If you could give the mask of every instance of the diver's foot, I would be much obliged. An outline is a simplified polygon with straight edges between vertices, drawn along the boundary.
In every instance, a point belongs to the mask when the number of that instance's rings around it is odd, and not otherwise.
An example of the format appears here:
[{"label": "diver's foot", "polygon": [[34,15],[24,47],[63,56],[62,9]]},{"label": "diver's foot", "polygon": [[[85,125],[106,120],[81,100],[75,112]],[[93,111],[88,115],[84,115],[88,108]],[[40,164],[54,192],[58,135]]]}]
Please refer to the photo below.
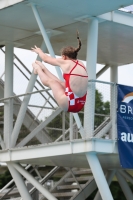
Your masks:
[{"label": "diver's foot", "polygon": [[36,60],[35,63],[40,66],[43,71],[45,70],[45,67],[42,63],[42,62]]},{"label": "diver's foot", "polygon": [[32,64],[32,65],[34,73],[35,74],[37,75],[38,73],[38,69],[41,67],[35,63]]}]

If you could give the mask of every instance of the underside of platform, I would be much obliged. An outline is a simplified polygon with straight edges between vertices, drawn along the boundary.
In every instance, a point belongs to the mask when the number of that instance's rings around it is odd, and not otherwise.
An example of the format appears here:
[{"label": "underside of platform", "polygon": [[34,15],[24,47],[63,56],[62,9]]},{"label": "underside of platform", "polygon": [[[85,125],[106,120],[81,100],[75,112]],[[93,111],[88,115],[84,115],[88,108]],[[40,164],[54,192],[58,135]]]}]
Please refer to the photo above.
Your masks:
[{"label": "underside of platform", "polygon": [[[0,44],[4,45],[8,42],[14,42],[15,47],[26,49],[31,49],[34,45],[41,46],[43,39],[41,35],[31,7],[29,4],[31,2],[35,3],[40,14],[40,16],[50,38],[54,51],[56,55],[60,55],[60,49],[64,46],[68,45],[77,46],[76,35],[76,31],[79,30],[82,43],[82,50],[79,54],[79,58],[86,61],[87,37],[87,31],[88,27],[87,22],[93,17],[97,17],[99,20],[98,47],[97,62],[101,64],[118,65],[122,65],[127,64],[133,62],[132,51],[133,53],[133,27],[132,22],[130,23],[133,19],[133,15],[129,13],[125,13],[120,11],[114,11],[122,7],[130,5],[132,2],[131,0],[115,1],[107,1],[103,0],[99,2],[78,1],[69,2],[68,0],[65,5],[65,2],[61,2],[57,0],[53,2],[51,1],[38,1],[32,0],[34,1],[22,1],[22,2],[9,7],[0,10]],[[108,16],[101,16],[104,14],[110,12],[111,20]],[[67,9],[63,8],[67,7]],[[111,12],[113,9],[113,13]],[[122,20],[118,19],[122,18]]]},{"label": "underside of platform", "polygon": [[116,141],[102,139],[98,139],[92,138],[94,139],[82,140],[76,140],[69,142],[61,142],[42,145],[24,147],[1,151],[0,156],[0,162],[19,162],[23,164],[45,165],[52,166],[72,167],[83,168],[88,168],[88,163],[86,157],[86,153],[89,152],[95,153],[97,155],[103,169],[106,169],[121,168],[120,165],[118,153],[117,149],[117,145]]}]

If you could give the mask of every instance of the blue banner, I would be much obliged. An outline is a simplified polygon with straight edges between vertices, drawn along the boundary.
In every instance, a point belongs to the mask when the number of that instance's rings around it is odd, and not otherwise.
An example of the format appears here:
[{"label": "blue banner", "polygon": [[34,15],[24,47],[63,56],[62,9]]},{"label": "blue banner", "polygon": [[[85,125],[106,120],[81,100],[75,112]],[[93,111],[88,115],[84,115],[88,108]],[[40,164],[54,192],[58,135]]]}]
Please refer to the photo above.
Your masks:
[{"label": "blue banner", "polygon": [[119,153],[120,161],[122,168],[124,168],[133,169],[133,87],[121,85],[118,85],[118,92],[117,103],[118,101],[117,124],[118,142],[118,149]]}]

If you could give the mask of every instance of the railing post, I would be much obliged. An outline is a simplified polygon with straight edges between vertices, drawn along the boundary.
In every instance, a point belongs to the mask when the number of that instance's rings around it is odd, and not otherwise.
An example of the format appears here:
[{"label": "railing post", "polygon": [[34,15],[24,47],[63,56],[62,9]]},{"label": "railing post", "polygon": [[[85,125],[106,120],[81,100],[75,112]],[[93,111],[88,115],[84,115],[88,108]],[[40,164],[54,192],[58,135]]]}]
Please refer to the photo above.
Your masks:
[{"label": "railing post", "polygon": [[70,111],[69,118],[69,122],[70,120],[69,125],[70,123],[69,127],[70,125],[70,141],[73,140],[73,116],[71,112]]},{"label": "railing post", "polygon": [[63,141],[65,141],[65,112],[63,110],[62,115],[62,129]]},{"label": "railing post", "polygon": [[117,128],[116,124],[117,116],[117,86],[118,85],[114,84],[112,85],[111,86],[111,94],[110,109],[110,116],[112,123],[112,127],[110,133],[110,139],[111,139],[115,140],[117,137]]},{"label": "railing post", "polygon": [[116,114],[117,110],[116,112],[117,106],[117,88],[116,84],[118,80],[118,67],[116,66],[111,66],[110,73],[110,81],[115,83],[113,85],[111,85],[111,92],[110,96],[111,94],[110,103],[110,115],[112,123],[112,128],[110,132],[110,139],[116,139],[117,135],[116,137],[117,132],[116,121]]},{"label": "railing post", "polygon": [[95,107],[95,82],[89,81],[88,86],[87,98],[85,107],[84,116],[84,126],[85,130],[86,138],[91,137],[93,137],[94,127]]}]

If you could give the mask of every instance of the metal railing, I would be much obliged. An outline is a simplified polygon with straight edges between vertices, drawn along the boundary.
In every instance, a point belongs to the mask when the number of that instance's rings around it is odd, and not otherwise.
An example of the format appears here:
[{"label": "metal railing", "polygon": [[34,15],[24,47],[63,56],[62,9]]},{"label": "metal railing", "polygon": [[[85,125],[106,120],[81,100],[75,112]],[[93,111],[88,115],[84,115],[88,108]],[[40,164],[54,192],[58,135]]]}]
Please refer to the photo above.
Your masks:
[{"label": "metal railing", "polygon": [[[49,89],[45,88],[37,78],[33,91],[36,91],[45,90],[45,93],[42,94],[40,91],[40,94],[38,93],[40,96],[41,97],[38,97],[42,103],[41,102],[40,106],[36,105],[33,104],[35,103],[31,103],[31,105],[29,105],[29,108],[34,115],[36,115],[36,109],[37,111],[38,109],[37,113],[39,113],[39,115],[37,114],[36,118],[38,118],[40,120],[39,116],[40,117],[43,110],[42,108],[48,109],[47,110],[47,114],[45,110],[45,117],[49,116],[51,113],[53,109],[54,111],[56,106],[57,108],[57,104],[55,100],[49,91]],[[14,61],[15,71],[17,68],[18,72],[17,73],[18,75],[15,81],[14,85],[20,85],[21,90],[22,88],[21,86],[24,84],[17,82],[18,81],[23,80],[23,82],[29,81],[30,79],[31,73],[30,71],[18,57],[14,54]],[[2,80],[4,77],[5,72],[2,72],[1,77]],[[5,54],[5,52],[1,47],[1,51]],[[19,91],[17,90],[15,90],[15,94],[16,93]],[[22,96],[18,96],[20,97],[24,96],[23,94]],[[22,100],[22,98],[19,99]],[[20,89],[18,90],[20,91]],[[30,101],[32,102],[32,100]],[[21,105],[21,102],[20,103]]]},{"label": "metal railing", "polygon": [[[94,125],[93,130],[91,134],[91,137],[103,138],[108,139],[106,138],[115,139],[116,137],[116,97],[117,97],[116,93],[116,89],[117,87],[115,83],[106,82],[94,80],[90,80],[88,84],[93,84],[93,87],[89,87],[88,90],[89,102],[86,102],[86,108],[89,117],[86,116],[83,111],[79,112],[80,119],[83,124],[83,121],[87,120],[87,124],[92,116],[94,120]],[[52,138],[53,141],[57,142],[67,140],[81,139],[82,138],[75,122],[73,122],[73,117],[70,113],[66,113],[60,110],[60,111],[56,117],[57,117],[58,124],[56,121],[56,118],[53,118],[53,113],[57,111],[59,109],[55,108],[56,110],[45,120],[46,119],[41,119],[35,126],[39,126],[40,123],[44,123],[44,126],[41,127],[46,130],[48,135]],[[35,97],[33,96],[37,94],[42,94],[50,89],[46,89],[42,90],[33,92],[9,97],[0,99],[0,102],[5,102],[11,99],[13,99],[15,103],[17,98],[21,98],[19,97],[30,95],[34,102]],[[38,112],[33,118],[33,123],[37,120]],[[37,100],[36,98],[37,105],[40,109],[41,106],[39,104],[39,99]],[[89,109],[94,102],[94,108]],[[44,113],[45,111],[45,107],[42,106],[42,109]],[[85,138],[89,138],[88,132]],[[31,139],[35,136],[38,132],[35,133]],[[89,96],[91,95],[89,94],[94,94],[94,96]],[[28,106],[29,108],[30,103],[30,101]],[[87,119],[83,118],[87,117]],[[93,90],[93,93],[92,92],[91,90]]]},{"label": "metal railing", "polygon": [[[87,123],[89,128],[86,132],[85,138],[94,137],[103,138],[107,138],[116,139],[116,84],[114,83],[95,80],[90,80],[88,88],[88,95],[89,99],[86,103],[87,116],[82,110],[79,114],[82,125],[84,122],[84,128]],[[17,95],[8,98],[4,98],[0,99],[0,103],[12,99],[14,100],[14,108],[19,110],[19,106],[20,106],[23,99],[22,97],[26,96],[31,95],[29,104],[27,108],[31,111],[32,117],[32,124],[30,121],[30,127],[35,121],[39,122],[35,125],[38,126],[42,122],[49,118],[48,123],[43,127],[49,136],[52,137],[52,140],[57,142],[58,141],[67,140],[80,139],[84,136],[81,136],[77,127],[77,126],[73,120],[73,116],[63,112],[59,112],[58,119],[58,123],[54,123],[55,119],[52,118],[53,113],[57,111],[57,105],[52,95],[49,91],[49,89],[45,89],[43,85],[37,80],[37,82],[40,87],[35,86],[36,91],[29,93]],[[27,72],[30,76],[31,73],[15,54],[14,57]],[[14,61],[14,64],[29,82],[29,78],[18,65]],[[3,49],[0,50],[4,53]],[[50,101],[52,98],[52,102]]]},{"label": "metal railing", "polygon": [[85,108],[84,121],[84,126],[86,133],[86,138],[94,137],[103,138],[108,139],[106,138],[115,139],[116,137],[116,109],[117,85],[114,83],[95,80],[90,80],[89,83],[87,100]]},{"label": "metal railing", "polygon": [[[31,128],[33,122],[37,122],[35,129],[42,124],[44,125],[40,128],[45,129],[45,130],[49,137],[51,137],[53,142],[59,142],[69,140],[82,139],[80,133],[71,113],[66,113],[58,109],[56,104],[50,103],[51,98],[53,101],[53,96],[49,93],[49,89],[44,89],[46,88],[41,89],[36,87],[36,91],[30,93],[26,93],[5,98],[0,99],[0,102],[5,102],[13,98],[14,106],[14,110],[17,106],[21,105],[22,101],[21,97],[30,95],[31,99],[26,110],[30,109],[32,116],[32,123],[29,124]],[[88,87],[89,103],[87,100],[86,106],[91,107],[91,109],[87,107],[88,115],[86,121],[90,121],[90,118],[94,120],[94,125],[92,130],[89,136],[88,131],[85,137],[87,138],[91,136],[92,137],[108,139],[116,139],[116,101],[117,85],[114,83],[107,82],[94,80],[90,80],[89,82],[90,86],[92,84],[93,87]],[[56,166],[48,175],[41,179],[41,183],[43,184],[59,169]],[[44,115],[40,114],[44,112],[49,109],[55,111],[49,115],[47,119],[43,118]],[[85,126],[85,121],[84,119],[86,116],[83,111],[79,112],[80,119]],[[37,130],[35,135],[34,133],[30,139],[31,139],[38,133]],[[35,188],[33,187],[30,193],[34,192]],[[55,120],[56,116],[58,119],[58,124]],[[43,102],[43,104],[40,103],[40,97]],[[24,146],[29,142],[28,138]],[[93,110],[92,107],[92,102],[94,105]],[[49,108],[47,105],[48,102]],[[53,118],[54,113],[55,117]],[[21,72],[22,74],[22,69]],[[57,111],[57,116],[56,114]],[[60,119],[60,124],[59,122]],[[35,130],[31,131],[32,132]]]}]

